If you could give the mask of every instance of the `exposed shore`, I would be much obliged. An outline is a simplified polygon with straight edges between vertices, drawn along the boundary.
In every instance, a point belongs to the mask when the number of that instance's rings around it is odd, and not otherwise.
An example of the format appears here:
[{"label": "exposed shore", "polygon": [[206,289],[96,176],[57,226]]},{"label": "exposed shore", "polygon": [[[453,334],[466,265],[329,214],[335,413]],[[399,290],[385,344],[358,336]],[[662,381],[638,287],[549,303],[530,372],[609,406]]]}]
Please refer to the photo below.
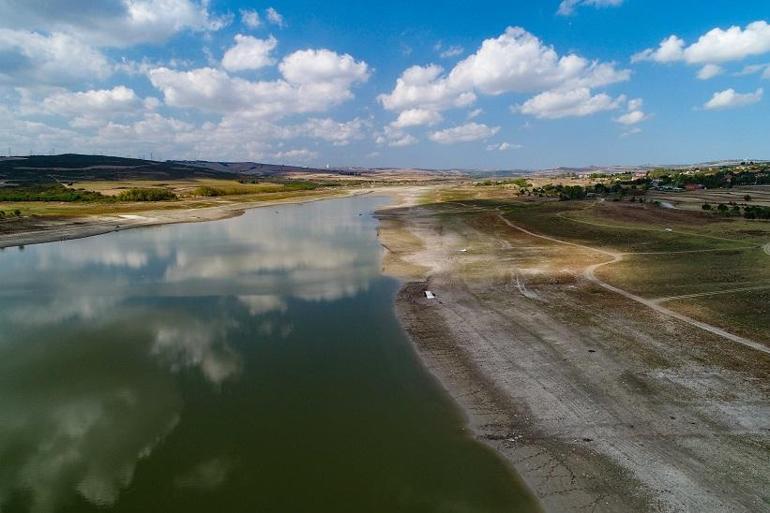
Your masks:
[{"label": "exposed shore", "polygon": [[[705,513],[770,511],[770,399],[770,360],[765,355],[646,309],[585,279],[580,268],[560,283],[531,283],[510,264],[516,252],[529,252],[540,246],[552,252],[553,246],[521,233],[492,232],[404,200],[399,207],[380,211],[380,237],[387,252],[384,262],[385,271],[405,281],[396,301],[396,312],[422,360],[465,412],[473,434],[508,460],[549,513],[590,512],[682,512]],[[438,300],[428,300],[422,291],[433,290]],[[575,260],[591,262],[591,255],[575,255]],[[503,253],[485,253],[485,248],[495,247]]]},{"label": "exposed shore", "polygon": [[304,196],[282,199],[240,203],[234,202],[212,207],[154,210],[148,204],[148,210],[129,214],[115,214],[59,219],[40,218],[21,220],[18,229],[7,233],[0,233],[0,248],[30,245],[51,242],[84,238],[122,230],[171,224],[214,221],[239,216],[248,210],[279,205],[296,204],[365,194],[369,194],[371,190],[355,190],[331,195],[315,196]]}]

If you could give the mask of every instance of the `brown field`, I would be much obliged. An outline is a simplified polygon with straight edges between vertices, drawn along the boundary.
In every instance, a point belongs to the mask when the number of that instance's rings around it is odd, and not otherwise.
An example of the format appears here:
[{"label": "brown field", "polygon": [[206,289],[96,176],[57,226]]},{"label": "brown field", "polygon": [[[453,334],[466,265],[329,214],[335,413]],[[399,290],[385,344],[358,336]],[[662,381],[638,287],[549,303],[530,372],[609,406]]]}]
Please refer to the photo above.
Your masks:
[{"label": "brown field", "polygon": [[[398,297],[397,311],[425,362],[468,413],[471,428],[479,438],[508,458],[541,500],[546,510],[563,512],[730,511],[770,511],[770,399],[770,250],[770,223],[720,217],[702,212],[612,201],[556,201],[519,197],[516,189],[506,185],[483,187],[467,184],[426,191],[409,206],[382,211],[381,238],[387,249],[386,270],[409,281]],[[430,302],[421,291],[431,289],[439,299]]]}]

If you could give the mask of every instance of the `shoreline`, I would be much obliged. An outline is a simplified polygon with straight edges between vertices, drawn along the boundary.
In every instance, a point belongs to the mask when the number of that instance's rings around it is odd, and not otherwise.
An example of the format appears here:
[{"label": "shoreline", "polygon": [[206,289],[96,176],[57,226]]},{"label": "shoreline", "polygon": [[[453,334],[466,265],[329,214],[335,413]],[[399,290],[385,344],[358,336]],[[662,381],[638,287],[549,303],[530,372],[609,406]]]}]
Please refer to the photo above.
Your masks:
[{"label": "shoreline", "polygon": [[35,230],[0,234],[0,249],[86,238],[130,229],[177,224],[205,222],[222,220],[243,215],[246,211],[258,208],[307,203],[318,201],[359,196],[373,193],[376,189],[369,189],[362,191],[348,191],[320,197],[305,197],[229,204],[225,205],[201,208],[158,210],[150,209],[129,214],[111,214],[96,216],[75,217],[64,220],[41,218],[42,228]]},{"label": "shoreline", "polygon": [[[662,320],[654,311],[637,312],[627,298],[617,297],[580,276],[565,286],[522,286],[517,275],[504,280],[488,278],[480,284],[461,275],[458,261],[470,258],[462,248],[481,233],[468,241],[456,235],[454,222],[464,227],[465,221],[437,221],[429,208],[403,202],[376,213],[381,223],[381,244],[385,249],[384,272],[402,281],[393,307],[420,360],[459,407],[473,436],[505,459],[547,513],[600,512],[609,513],[684,512],[701,513],[770,511],[766,490],[770,477],[763,456],[770,447],[763,387],[755,388],[770,366],[752,350],[732,344],[673,319]],[[438,299],[427,300],[422,291],[432,290]],[[534,240],[522,233],[527,248],[531,248]]]}]

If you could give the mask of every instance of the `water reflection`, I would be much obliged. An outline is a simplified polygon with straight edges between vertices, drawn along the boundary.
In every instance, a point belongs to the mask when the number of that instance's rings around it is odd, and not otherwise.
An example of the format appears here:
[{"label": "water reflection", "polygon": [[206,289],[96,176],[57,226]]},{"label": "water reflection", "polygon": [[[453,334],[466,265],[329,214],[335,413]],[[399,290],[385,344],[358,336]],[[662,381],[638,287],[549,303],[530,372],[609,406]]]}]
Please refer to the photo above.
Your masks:
[{"label": "water reflection", "polygon": [[[332,301],[357,294],[377,275],[378,261],[370,218],[360,219],[357,214],[376,205],[370,200],[318,203],[256,212],[223,222],[124,232],[88,239],[30,247],[24,252],[6,252],[0,255],[0,447],[0,507],[20,501],[33,512],[50,513],[74,493],[91,503],[110,507],[132,480],[137,465],[177,425],[183,406],[176,376],[191,370],[216,389],[240,376],[244,359],[229,341],[232,334],[244,329],[243,322],[251,322],[257,335],[285,338],[293,331],[292,323],[266,315],[285,314],[292,300]],[[213,489],[223,484],[232,466],[225,458],[213,458],[174,478],[175,487]],[[248,321],[238,321],[241,312]]]},{"label": "water reflection", "polygon": [[385,201],[370,197],[258,210],[227,221],[128,231],[83,240],[34,246],[0,255],[0,511],[45,513],[126,512],[198,513],[245,511],[408,513],[532,511],[504,465],[464,435],[461,418],[417,362],[391,311],[397,283],[379,275],[380,253],[374,219],[366,214]]}]

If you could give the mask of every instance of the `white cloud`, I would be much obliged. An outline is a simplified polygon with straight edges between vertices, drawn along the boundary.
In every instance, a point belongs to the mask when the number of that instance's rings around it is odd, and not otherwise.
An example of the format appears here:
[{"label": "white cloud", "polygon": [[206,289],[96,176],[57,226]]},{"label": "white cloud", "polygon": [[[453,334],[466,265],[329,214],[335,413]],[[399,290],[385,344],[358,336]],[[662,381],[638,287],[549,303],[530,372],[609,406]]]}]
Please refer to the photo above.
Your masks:
[{"label": "white cloud", "polygon": [[476,96],[473,92],[459,88],[444,78],[438,78],[444,69],[434,64],[427,66],[413,66],[404,71],[398,79],[394,90],[389,94],[380,95],[378,99],[386,109],[393,111],[402,111],[417,108],[424,110],[440,111],[455,107],[461,107],[471,104],[476,101]]},{"label": "white cloud", "polygon": [[392,123],[392,126],[396,128],[402,128],[427,125],[434,125],[442,121],[442,116],[437,112],[424,109],[410,109],[400,113],[398,119]]},{"label": "white cloud", "polygon": [[552,47],[544,45],[538,38],[521,28],[508,28],[505,33],[497,38],[485,40],[478,51],[459,63],[450,73],[448,78],[450,82],[467,89],[475,88],[485,94],[496,95],[508,92],[529,92],[538,91],[559,86],[580,85],[588,87],[596,87],[628,80],[631,72],[624,70],[617,70],[610,64],[602,64],[590,61],[574,54],[570,54],[560,57]]},{"label": "white cloud", "polygon": [[254,10],[241,9],[240,11],[242,23],[249,28],[254,29],[260,27],[262,23],[261,19],[258,12]]},{"label": "white cloud", "polygon": [[701,68],[697,74],[697,78],[701,80],[708,80],[721,74],[725,71],[721,66],[713,64],[707,64]]},{"label": "white cloud", "polygon": [[757,103],[762,99],[764,91],[761,87],[753,93],[738,93],[732,88],[720,92],[716,92],[709,101],[704,104],[705,110],[717,110],[741,107],[751,105]]},{"label": "white cloud", "polygon": [[276,10],[272,7],[269,7],[266,11],[266,16],[269,22],[274,25],[281,27],[285,27],[285,21],[283,16]]},{"label": "white cloud", "polygon": [[657,49],[647,49],[632,56],[632,62],[651,61],[666,63],[678,61],[683,59],[685,43],[682,39],[674,35],[672,35],[662,41]]},{"label": "white cloud", "polygon": [[20,30],[0,29],[0,82],[28,86],[63,85],[108,78],[112,70],[109,63],[103,54],[74,37],[63,33],[54,33],[48,36]]},{"label": "white cloud", "polygon": [[376,135],[375,142],[380,145],[384,144],[393,147],[404,147],[413,145],[419,142],[417,138],[412,135],[392,126],[386,126],[381,133]]},{"label": "white cloud", "polygon": [[522,145],[509,143],[507,142],[496,144],[492,144],[487,146],[487,151],[497,151],[502,152],[509,151],[515,149],[519,149],[523,147]]},{"label": "white cloud", "polygon": [[588,87],[569,90],[555,90],[542,93],[528,100],[522,105],[516,108],[518,112],[544,119],[557,119],[567,117],[579,117],[588,116],[599,112],[617,109],[626,99],[622,96],[613,98],[604,93],[593,95]]},{"label": "white cloud", "polygon": [[217,17],[208,11],[208,1],[184,0],[106,0],[98,2],[66,0],[31,1],[27,0],[3,0],[0,5],[0,25],[44,32],[64,32],[76,37],[95,47],[110,46],[124,47],[144,43],[159,43],[184,30],[203,31],[217,30],[229,23],[229,17]]},{"label": "white cloud", "polygon": [[157,100],[153,98],[143,100],[137,96],[133,90],[124,86],[117,86],[111,89],[103,90],[90,90],[82,92],[58,92],[47,97],[41,102],[42,110],[47,113],[63,116],[70,117],[70,122],[73,126],[82,127],[95,126],[106,123],[117,116],[129,114],[133,115],[152,110],[157,107]]},{"label": "white cloud", "polygon": [[624,0],[563,0],[560,4],[557,14],[567,16],[574,14],[575,9],[581,6],[603,7],[618,6],[622,4]]},{"label": "white cloud", "polygon": [[275,38],[271,36],[267,39],[260,39],[250,36],[238,34],[235,38],[236,45],[226,51],[222,60],[222,65],[226,70],[231,71],[256,70],[274,64],[274,61],[270,54],[276,47],[278,42]]},{"label": "white cloud", "polygon": [[616,118],[615,121],[623,125],[630,126],[637,124],[648,119],[650,117],[642,110],[643,106],[643,99],[633,99],[628,101],[627,110],[628,112]]},{"label": "white cloud", "polygon": [[355,61],[350,55],[341,55],[328,50],[303,50],[290,54],[278,65],[284,79],[269,81],[252,81],[230,76],[224,71],[211,68],[201,68],[188,71],[180,71],[162,67],[149,70],[148,76],[152,84],[163,93],[167,105],[183,108],[191,108],[224,114],[237,112],[253,118],[277,118],[299,113],[322,112],[353,98],[351,87],[356,83],[367,81],[369,75],[367,63]]},{"label": "white cloud", "polygon": [[332,83],[344,88],[349,87],[350,83],[365,82],[369,77],[368,65],[362,61],[357,61],[348,54],[341,55],[327,49],[309,49],[295,52],[286,57],[282,62],[279,67],[284,77],[290,82],[297,84]]},{"label": "white cloud", "polygon": [[[527,93],[549,91],[549,95],[568,95],[570,91],[581,91],[625,81],[630,78],[630,71],[617,69],[614,64],[588,60],[575,54],[560,56],[553,48],[542,43],[538,38],[521,28],[509,27],[501,36],[485,40],[477,51],[460,62],[447,73],[439,65],[413,66],[405,70],[397,80],[394,89],[388,94],[381,94],[378,99],[385,109],[401,113],[413,110],[439,112],[449,109],[469,106],[475,102],[478,94],[499,95],[506,93]],[[593,102],[596,108],[599,100],[610,98],[605,95],[597,95]],[[540,103],[542,98],[530,100],[530,104]]]},{"label": "white cloud", "polygon": [[770,52],[770,25],[765,21],[761,20],[749,24],[744,28],[733,26],[727,29],[715,28],[703,35],[694,43],[689,46],[685,46],[685,42],[677,36],[673,35],[663,40],[657,49],[647,49],[633,56],[632,61],[642,61],[647,60],[659,62],[666,62],[683,61],[689,64],[715,64],[742,60],[748,57],[760,55]]},{"label": "white cloud", "polygon": [[327,118],[323,119],[311,118],[298,127],[297,134],[327,141],[332,143],[336,146],[343,146],[348,144],[354,140],[359,140],[364,138],[369,127],[369,123],[357,118],[346,122],[340,122]]},{"label": "white cloud", "polygon": [[434,132],[429,135],[430,140],[442,144],[452,144],[475,141],[488,138],[496,134],[500,129],[500,127],[490,127],[484,124],[480,124],[472,122],[466,124]]}]

